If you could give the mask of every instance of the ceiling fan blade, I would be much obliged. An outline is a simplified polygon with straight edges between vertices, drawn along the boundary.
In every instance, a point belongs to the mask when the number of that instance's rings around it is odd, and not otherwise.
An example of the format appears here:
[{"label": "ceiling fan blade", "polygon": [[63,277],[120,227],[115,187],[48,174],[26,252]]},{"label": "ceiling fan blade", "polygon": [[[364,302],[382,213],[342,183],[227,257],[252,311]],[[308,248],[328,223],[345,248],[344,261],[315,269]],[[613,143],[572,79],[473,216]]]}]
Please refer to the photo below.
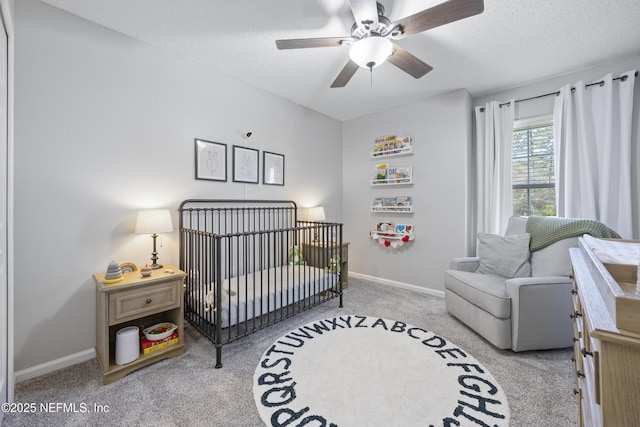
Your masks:
[{"label": "ceiling fan blade", "polygon": [[378,11],[377,4],[376,0],[350,0],[351,7],[355,20],[356,26],[365,26],[369,25],[372,29],[378,26]]},{"label": "ceiling fan blade", "polygon": [[343,41],[352,41],[351,37],[328,37],[324,38],[314,38],[296,39],[276,40],[277,49],[293,49],[306,48],[327,47],[342,46]]},{"label": "ceiling fan blade", "polygon": [[394,52],[388,57],[388,61],[399,68],[417,79],[420,78],[432,70],[433,68],[399,46],[394,44]]},{"label": "ceiling fan blade", "polygon": [[438,5],[401,19],[391,24],[390,28],[397,28],[402,32],[398,36],[394,36],[395,40],[414,34],[418,33],[446,24],[478,14],[484,11],[484,5],[483,0],[450,0]]},{"label": "ceiling fan blade", "polygon": [[350,60],[345,66],[337,77],[331,85],[331,88],[337,88],[346,86],[346,85],[358,69],[360,67],[356,63]]}]

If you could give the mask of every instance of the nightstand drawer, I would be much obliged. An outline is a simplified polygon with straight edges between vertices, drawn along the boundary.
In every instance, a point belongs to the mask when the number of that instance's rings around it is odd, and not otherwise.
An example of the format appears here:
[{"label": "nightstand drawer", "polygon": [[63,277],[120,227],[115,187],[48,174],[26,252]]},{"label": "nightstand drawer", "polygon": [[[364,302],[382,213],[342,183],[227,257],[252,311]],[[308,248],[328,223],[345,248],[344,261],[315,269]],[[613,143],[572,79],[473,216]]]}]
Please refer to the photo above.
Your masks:
[{"label": "nightstand drawer", "polygon": [[154,286],[148,286],[116,292],[109,294],[109,325],[117,324],[151,314],[179,307],[181,303],[181,283],[179,280],[170,282],[160,283]]}]

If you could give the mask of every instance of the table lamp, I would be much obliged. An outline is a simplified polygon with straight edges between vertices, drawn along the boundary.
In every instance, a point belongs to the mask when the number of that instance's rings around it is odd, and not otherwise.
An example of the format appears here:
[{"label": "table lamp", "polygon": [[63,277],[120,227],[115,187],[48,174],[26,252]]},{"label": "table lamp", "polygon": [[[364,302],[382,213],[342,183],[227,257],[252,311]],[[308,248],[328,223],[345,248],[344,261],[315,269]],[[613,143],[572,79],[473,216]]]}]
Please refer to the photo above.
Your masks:
[{"label": "table lamp", "polygon": [[307,217],[308,221],[322,221],[326,220],[326,216],[325,214],[324,207],[320,206],[316,207],[312,207],[308,209]]},{"label": "table lamp", "polygon": [[[319,206],[315,207],[308,208],[307,216],[307,220],[311,222],[324,221],[327,219],[325,214],[324,207]],[[315,229],[314,234],[314,241],[317,242],[318,240],[318,231],[319,230]]]},{"label": "table lamp", "polygon": [[153,241],[152,263],[151,265],[152,269],[159,269],[164,266],[157,264],[158,257],[158,253],[156,249],[156,238],[158,237],[158,233],[165,233],[173,231],[171,216],[169,209],[150,209],[138,211],[135,228],[135,234],[151,234]]}]

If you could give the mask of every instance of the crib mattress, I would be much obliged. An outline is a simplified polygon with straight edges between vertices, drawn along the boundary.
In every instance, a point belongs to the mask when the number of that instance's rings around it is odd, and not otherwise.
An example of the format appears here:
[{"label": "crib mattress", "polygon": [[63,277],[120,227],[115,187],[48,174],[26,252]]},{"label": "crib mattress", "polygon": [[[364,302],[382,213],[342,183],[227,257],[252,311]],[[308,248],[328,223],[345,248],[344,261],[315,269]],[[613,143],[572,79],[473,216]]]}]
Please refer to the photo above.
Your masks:
[{"label": "crib mattress", "polygon": [[205,291],[194,292],[192,300],[196,303],[195,309],[200,312],[205,310],[209,311],[213,320],[214,309],[221,311],[221,327],[225,328],[263,315],[335,287],[340,283],[338,274],[329,272],[325,269],[304,265],[288,265],[272,268],[228,279],[223,282],[222,307],[215,307],[213,284],[209,285]]}]

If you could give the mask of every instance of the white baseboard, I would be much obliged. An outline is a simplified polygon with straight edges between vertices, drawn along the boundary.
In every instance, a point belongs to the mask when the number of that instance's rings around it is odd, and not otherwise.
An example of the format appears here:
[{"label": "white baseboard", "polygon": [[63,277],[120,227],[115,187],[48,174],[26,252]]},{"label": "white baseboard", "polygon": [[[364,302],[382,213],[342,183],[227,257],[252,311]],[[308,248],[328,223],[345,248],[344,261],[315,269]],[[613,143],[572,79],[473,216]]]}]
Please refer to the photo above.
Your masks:
[{"label": "white baseboard", "polygon": [[94,348],[73,354],[35,366],[15,372],[15,377],[16,383],[34,378],[60,369],[86,361],[96,357],[95,349]]},{"label": "white baseboard", "polygon": [[372,281],[378,283],[385,285],[406,289],[426,294],[437,297],[444,298],[444,293],[445,292],[411,284],[390,280],[349,271],[349,275],[354,277]]}]

